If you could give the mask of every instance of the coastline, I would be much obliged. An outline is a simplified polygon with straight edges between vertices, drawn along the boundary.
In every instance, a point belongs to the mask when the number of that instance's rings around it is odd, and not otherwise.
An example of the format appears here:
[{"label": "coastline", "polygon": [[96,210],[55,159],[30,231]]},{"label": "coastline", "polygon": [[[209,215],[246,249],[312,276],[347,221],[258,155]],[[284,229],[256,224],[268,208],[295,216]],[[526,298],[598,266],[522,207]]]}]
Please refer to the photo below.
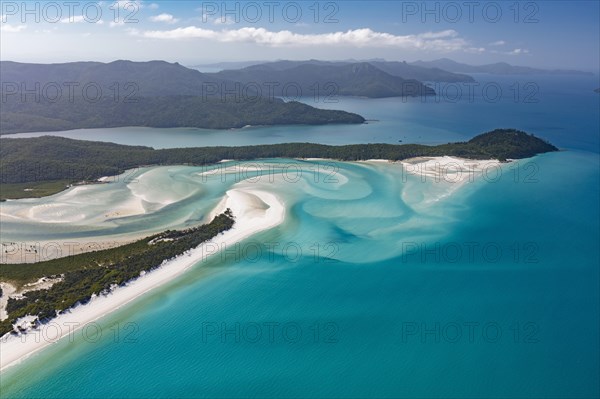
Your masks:
[{"label": "coastline", "polygon": [[453,184],[461,185],[467,182],[472,182],[477,178],[484,176],[489,171],[493,172],[502,165],[501,161],[493,159],[485,160],[477,160],[448,156],[443,156],[439,157],[424,157],[412,158],[400,161],[407,173],[415,175],[425,179],[429,178],[436,182],[442,181]]},{"label": "coastline", "polygon": [[[29,328],[23,335],[7,335],[0,340],[0,372],[24,360],[33,354],[90,323],[95,321],[122,307],[148,292],[174,279],[199,262],[212,255],[218,254],[224,247],[233,245],[257,233],[281,224],[285,218],[285,204],[278,196],[264,191],[240,187],[231,189],[213,211],[211,215],[217,215],[227,208],[231,209],[235,218],[235,224],[231,229],[187,252],[166,262],[160,267],[130,282],[126,286],[117,288],[107,295],[93,297],[88,304],[78,306],[56,317],[49,323],[34,329]],[[44,337],[53,339],[39,339]]]},{"label": "coastline", "polygon": [[[342,161],[331,158],[295,158],[301,161],[350,162],[374,165],[388,164],[401,166],[407,174],[416,176],[423,180],[430,179],[435,182],[445,182],[453,185],[455,189],[468,182],[472,182],[486,173],[489,168],[489,173],[494,174],[494,168],[500,167],[503,163],[495,159],[479,160],[449,156],[439,156],[435,157],[419,157],[396,161],[384,159],[373,159],[354,161]],[[71,239],[68,253],[58,253],[52,252],[55,241],[51,240],[30,242],[20,242],[16,245],[11,246],[8,242],[1,244],[9,246],[10,251],[3,251],[0,255],[0,264],[23,264],[58,258],[122,246],[143,238],[148,235],[141,233],[118,237],[114,236],[102,237],[92,237],[85,239]],[[41,258],[40,251],[35,252],[35,248],[46,246],[50,249],[45,252],[45,259]],[[98,179],[99,182],[106,182],[115,176],[105,176]],[[104,216],[120,217],[128,214],[116,212],[113,214]],[[217,163],[234,162],[239,161],[231,159],[223,159]],[[5,217],[13,217],[9,214],[1,214]],[[213,211],[209,218],[216,216]],[[199,174],[210,174],[210,172],[203,172]]]},{"label": "coastline", "polygon": [[363,161],[358,161],[358,163],[374,165],[388,164],[395,165],[400,165],[406,173],[420,178],[423,182],[429,179],[436,183],[446,183],[455,185],[454,190],[468,182],[474,182],[476,179],[487,176],[487,172],[493,175],[502,165],[515,161],[510,159],[504,162],[494,159],[483,160],[463,158],[452,156],[437,156],[435,157],[420,157],[410,158],[399,161],[391,161],[384,159],[371,159]]},{"label": "coastline", "polygon": [[[208,220],[230,208],[236,219],[234,227],[209,241],[173,259],[164,262],[162,266],[130,282],[126,286],[117,288],[109,294],[93,297],[87,304],[77,306],[53,319],[50,323],[52,331],[44,332],[48,325],[42,325],[36,328],[27,327],[28,318],[20,320],[25,323],[25,333],[17,336],[11,335],[0,340],[0,372],[19,362],[58,340],[122,307],[139,297],[179,276],[194,265],[212,255],[218,254],[224,247],[233,245],[256,233],[276,226],[285,220],[285,205],[279,197],[266,191],[252,189],[251,185],[240,183],[230,189],[209,215]],[[487,167],[496,167],[502,164],[497,160],[477,160],[447,156],[441,157],[421,157],[398,161],[391,161],[383,159],[372,159],[356,162],[362,164],[373,165],[390,164],[400,167],[407,173],[425,179],[429,178],[456,184],[454,190],[475,178],[475,172],[480,174]],[[336,161],[332,159],[321,158],[309,158],[314,161]],[[50,340],[40,340],[40,334],[54,338]],[[57,327],[60,334],[55,338]]]},{"label": "coastline", "polygon": [[[70,239],[67,245],[63,247],[59,246],[56,240],[37,241],[25,242],[1,242],[3,251],[0,255],[0,265],[5,264],[30,264],[49,260],[58,259],[90,252],[115,248],[129,244],[146,237],[151,234],[132,234],[125,237],[112,237],[108,238],[92,237],[89,239]],[[41,248],[45,249],[42,254]]]}]

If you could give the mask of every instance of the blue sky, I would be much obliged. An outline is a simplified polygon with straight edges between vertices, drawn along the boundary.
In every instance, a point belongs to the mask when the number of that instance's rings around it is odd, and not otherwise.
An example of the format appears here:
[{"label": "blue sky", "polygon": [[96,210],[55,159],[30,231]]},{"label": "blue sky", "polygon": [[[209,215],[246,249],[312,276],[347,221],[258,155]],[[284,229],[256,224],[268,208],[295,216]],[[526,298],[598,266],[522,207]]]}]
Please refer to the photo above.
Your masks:
[{"label": "blue sky", "polygon": [[4,60],[36,62],[53,62],[87,60],[110,61],[116,59],[146,60],[161,59],[191,65],[222,61],[287,59],[356,59],[385,58],[389,60],[428,60],[445,57],[475,65],[503,61],[518,65],[558,68],[570,68],[598,71],[600,62],[600,1],[447,1],[433,2],[411,1],[259,1],[254,2],[190,1],[81,1],[28,2],[3,0],[1,6],[0,57]]}]

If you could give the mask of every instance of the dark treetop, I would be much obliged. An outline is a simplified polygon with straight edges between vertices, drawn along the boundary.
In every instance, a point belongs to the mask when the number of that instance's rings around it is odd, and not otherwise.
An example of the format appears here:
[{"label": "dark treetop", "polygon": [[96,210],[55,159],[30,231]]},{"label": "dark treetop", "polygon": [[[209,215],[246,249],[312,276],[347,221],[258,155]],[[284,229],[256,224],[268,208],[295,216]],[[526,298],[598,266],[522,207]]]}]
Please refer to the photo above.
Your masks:
[{"label": "dark treetop", "polygon": [[556,147],[537,137],[515,129],[499,129],[476,136],[468,141],[431,146],[416,144],[363,144],[335,146],[307,143],[292,143],[254,146],[165,149],[156,150],[149,147],[120,145],[112,143],[83,141],[51,136],[18,139],[0,138],[0,184],[60,180],[70,180],[74,182],[85,180],[94,180],[103,176],[119,174],[131,168],[147,165],[168,165],[183,164],[202,165],[215,163],[224,159],[245,160],[264,158],[325,158],[346,161],[354,161],[372,159],[385,159],[394,161],[423,156],[454,156],[475,159],[497,159],[501,160],[526,158],[545,152],[558,151]]},{"label": "dark treetop", "polygon": [[343,111],[318,109],[295,101],[286,102],[252,86],[241,86],[237,82],[225,80],[174,64],[161,61],[142,62],[118,61],[109,63],[85,62],[58,64],[30,64],[1,61],[0,66],[0,77],[1,83],[0,134],[36,131],[51,131],[84,128],[118,127],[123,126],[225,128],[238,128],[248,125],[363,123],[365,119],[358,115]]},{"label": "dark treetop", "polygon": [[8,318],[0,322],[0,336],[12,331],[14,322],[19,318],[28,315],[35,315],[43,322],[55,317],[57,313],[71,308],[79,303],[87,303],[93,294],[109,293],[115,285],[120,286],[139,277],[141,272],[150,271],[161,266],[164,260],[171,259],[211,239],[232,227],[235,219],[228,208],[224,213],[217,216],[208,224],[180,231],[166,231],[120,247],[30,264],[0,264],[0,280],[22,284],[42,277],[63,276],[62,281],[55,283],[51,288],[27,292],[22,299],[9,298],[7,306]]}]

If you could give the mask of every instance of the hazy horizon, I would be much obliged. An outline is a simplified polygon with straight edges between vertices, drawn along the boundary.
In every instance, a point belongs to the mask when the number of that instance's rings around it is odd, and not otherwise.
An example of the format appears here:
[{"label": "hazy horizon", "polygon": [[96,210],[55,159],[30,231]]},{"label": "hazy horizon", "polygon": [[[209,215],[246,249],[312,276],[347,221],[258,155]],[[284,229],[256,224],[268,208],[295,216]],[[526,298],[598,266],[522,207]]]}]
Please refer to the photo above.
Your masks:
[{"label": "hazy horizon", "polygon": [[[302,58],[297,59],[289,58],[280,58],[260,60],[219,60],[196,62],[189,62],[185,63],[179,60],[155,59],[149,58],[140,60],[128,59],[96,60],[92,59],[84,59],[73,61],[40,62],[22,60],[4,59],[0,61],[34,64],[61,64],[72,63],[89,62],[110,63],[118,61],[144,62],[161,61],[172,63],[178,63],[188,68],[191,68],[221,64],[243,64],[254,65],[264,63],[283,61],[308,61],[312,60],[330,62],[372,62],[376,61],[397,62],[405,62],[409,64],[420,61],[427,62],[439,60],[439,58],[429,59],[405,60],[393,60],[381,58],[359,59],[326,59],[322,58],[318,59],[310,58],[312,59]],[[512,66],[527,67],[546,70],[550,71],[555,70],[565,70],[585,72],[600,75],[600,69],[571,68],[556,66],[545,66],[539,67],[512,63],[504,61],[500,61],[481,64],[464,63],[448,58],[450,60],[455,62],[472,66],[481,66],[500,63],[506,63]],[[243,69],[243,66],[238,67]]]},{"label": "hazy horizon", "polygon": [[389,61],[427,61],[446,58],[473,66],[503,62],[513,65],[547,69],[571,69],[598,72],[600,68],[600,5],[594,1],[559,2],[549,1],[511,3],[497,2],[371,2],[367,4],[351,1],[310,3],[298,2],[242,2],[146,1],[129,1],[72,2],[56,3],[3,1],[0,12],[0,59],[21,62],[50,63],[85,61],[109,62],[120,59],[143,61],[159,59],[189,65],[255,60],[272,61],[283,59],[298,60],[315,59],[333,61],[351,59],[363,60],[383,58]]}]

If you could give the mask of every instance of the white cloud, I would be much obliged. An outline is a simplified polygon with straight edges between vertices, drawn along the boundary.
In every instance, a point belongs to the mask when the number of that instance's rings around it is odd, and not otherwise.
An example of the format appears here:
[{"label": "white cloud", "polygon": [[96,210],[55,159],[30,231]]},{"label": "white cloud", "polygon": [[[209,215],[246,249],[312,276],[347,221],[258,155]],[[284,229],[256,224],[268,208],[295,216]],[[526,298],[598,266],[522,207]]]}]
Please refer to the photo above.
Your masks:
[{"label": "white cloud", "polygon": [[433,32],[428,32],[418,35],[423,38],[430,39],[438,39],[443,38],[454,37],[459,36],[457,32],[453,30],[443,30],[445,31]]},{"label": "white cloud", "polygon": [[111,21],[109,24],[109,27],[112,28],[119,26],[121,26],[125,25],[125,23],[124,21],[120,21],[116,22],[115,21]]},{"label": "white cloud", "polygon": [[175,23],[179,21],[179,19],[175,18],[172,14],[163,13],[158,15],[150,17],[151,22],[156,22]]},{"label": "white cloud", "polygon": [[148,5],[148,8],[152,10],[155,10],[159,8],[159,5],[155,3],[152,3]]},{"label": "white cloud", "polygon": [[261,45],[276,47],[291,46],[320,46],[324,45],[364,47],[370,46],[377,47],[394,47],[412,49],[443,51],[451,51],[464,50],[468,43],[453,30],[449,30],[401,36],[382,32],[376,32],[368,28],[318,34],[299,34],[286,30],[275,32],[260,28],[247,27],[238,29],[232,29],[214,30],[201,28],[194,26],[183,27],[170,30],[138,31],[133,33],[148,38],[173,40],[184,39],[204,39],[222,42],[232,42],[253,43]]},{"label": "white cloud", "polygon": [[0,30],[1,32],[12,33],[17,33],[27,28],[27,25],[13,25],[5,23],[4,23],[0,25]]},{"label": "white cloud", "polygon": [[502,46],[506,44],[506,42],[502,40],[498,40],[500,41],[497,41],[489,43],[490,46]]},{"label": "white cloud", "polygon": [[514,55],[528,54],[530,50],[518,48],[507,53],[507,54]]},{"label": "white cloud", "polygon": [[485,52],[487,50],[483,47],[471,47],[466,49],[465,48],[465,52],[471,53],[475,53],[480,54]]},{"label": "white cloud", "polygon": [[495,54],[512,55],[523,55],[528,54],[531,52],[527,49],[517,48],[510,51],[503,51],[491,50],[491,52]]}]

